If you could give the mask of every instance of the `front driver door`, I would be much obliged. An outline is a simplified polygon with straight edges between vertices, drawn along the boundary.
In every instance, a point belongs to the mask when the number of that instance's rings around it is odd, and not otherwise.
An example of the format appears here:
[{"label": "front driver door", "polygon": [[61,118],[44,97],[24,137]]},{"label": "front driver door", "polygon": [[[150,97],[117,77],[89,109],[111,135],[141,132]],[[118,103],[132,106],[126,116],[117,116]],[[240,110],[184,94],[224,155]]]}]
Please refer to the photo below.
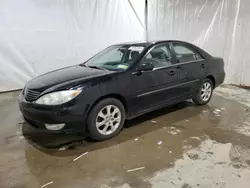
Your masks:
[{"label": "front driver door", "polygon": [[133,73],[131,81],[132,90],[134,91],[132,99],[133,105],[133,111],[139,114],[159,106],[163,105],[169,102],[176,97],[176,91],[178,79],[178,74],[177,68],[173,60],[172,51],[169,44],[165,43],[166,44],[161,44],[154,47],[150,50],[141,61],[138,66],[143,63],[148,61],[152,62],[154,67],[153,70],[143,71],[139,74],[135,72]]}]

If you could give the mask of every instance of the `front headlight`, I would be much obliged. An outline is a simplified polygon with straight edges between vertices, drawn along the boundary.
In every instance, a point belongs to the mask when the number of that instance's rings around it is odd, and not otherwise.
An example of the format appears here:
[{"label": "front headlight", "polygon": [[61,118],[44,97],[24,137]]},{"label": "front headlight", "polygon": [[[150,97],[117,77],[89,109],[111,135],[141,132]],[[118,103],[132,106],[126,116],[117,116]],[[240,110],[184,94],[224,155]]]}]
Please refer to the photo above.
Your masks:
[{"label": "front headlight", "polygon": [[73,99],[81,93],[81,90],[67,90],[63,91],[60,91],[46,94],[42,96],[35,101],[36,104],[49,105],[57,105],[65,103]]}]

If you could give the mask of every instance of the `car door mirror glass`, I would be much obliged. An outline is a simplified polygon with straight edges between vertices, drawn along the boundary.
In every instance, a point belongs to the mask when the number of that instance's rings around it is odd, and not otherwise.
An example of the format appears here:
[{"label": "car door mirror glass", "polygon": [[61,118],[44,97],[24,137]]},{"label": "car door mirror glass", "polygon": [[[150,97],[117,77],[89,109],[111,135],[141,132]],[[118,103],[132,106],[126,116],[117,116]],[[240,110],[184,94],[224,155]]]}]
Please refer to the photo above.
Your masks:
[{"label": "car door mirror glass", "polygon": [[138,66],[138,70],[141,71],[149,71],[154,69],[154,66],[152,61],[151,60],[147,60],[143,62]]}]

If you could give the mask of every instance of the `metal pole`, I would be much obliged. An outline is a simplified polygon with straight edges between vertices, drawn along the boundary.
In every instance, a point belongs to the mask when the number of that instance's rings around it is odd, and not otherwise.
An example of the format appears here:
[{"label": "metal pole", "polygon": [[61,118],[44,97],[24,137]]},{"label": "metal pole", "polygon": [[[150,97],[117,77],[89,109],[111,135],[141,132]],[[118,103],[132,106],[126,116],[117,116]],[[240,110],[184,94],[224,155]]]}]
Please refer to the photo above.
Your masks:
[{"label": "metal pole", "polygon": [[148,0],[145,0],[145,32],[146,36],[144,37],[146,37],[146,41],[148,41]]}]

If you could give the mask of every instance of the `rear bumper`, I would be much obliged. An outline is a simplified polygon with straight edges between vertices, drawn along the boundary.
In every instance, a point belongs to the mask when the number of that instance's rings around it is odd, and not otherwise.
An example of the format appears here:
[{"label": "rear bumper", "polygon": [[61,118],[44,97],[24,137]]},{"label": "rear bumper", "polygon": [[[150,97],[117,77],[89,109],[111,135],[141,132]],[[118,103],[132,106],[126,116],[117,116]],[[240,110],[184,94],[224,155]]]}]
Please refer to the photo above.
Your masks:
[{"label": "rear bumper", "polygon": [[[86,117],[84,114],[84,107],[79,109],[79,107],[77,104],[73,104],[65,106],[48,107],[48,106],[37,105],[33,103],[29,102],[26,101],[22,93],[19,96],[19,107],[24,119],[28,124],[37,129],[43,132],[57,133],[80,132],[85,132],[86,126]],[[66,125],[61,129],[59,130],[50,130],[46,129],[45,124],[62,124],[62,123]]]},{"label": "rear bumper", "polygon": [[217,87],[223,83],[225,79],[225,72],[223,72],[221,73],[216,75],[215,78],[215,87]]}]

